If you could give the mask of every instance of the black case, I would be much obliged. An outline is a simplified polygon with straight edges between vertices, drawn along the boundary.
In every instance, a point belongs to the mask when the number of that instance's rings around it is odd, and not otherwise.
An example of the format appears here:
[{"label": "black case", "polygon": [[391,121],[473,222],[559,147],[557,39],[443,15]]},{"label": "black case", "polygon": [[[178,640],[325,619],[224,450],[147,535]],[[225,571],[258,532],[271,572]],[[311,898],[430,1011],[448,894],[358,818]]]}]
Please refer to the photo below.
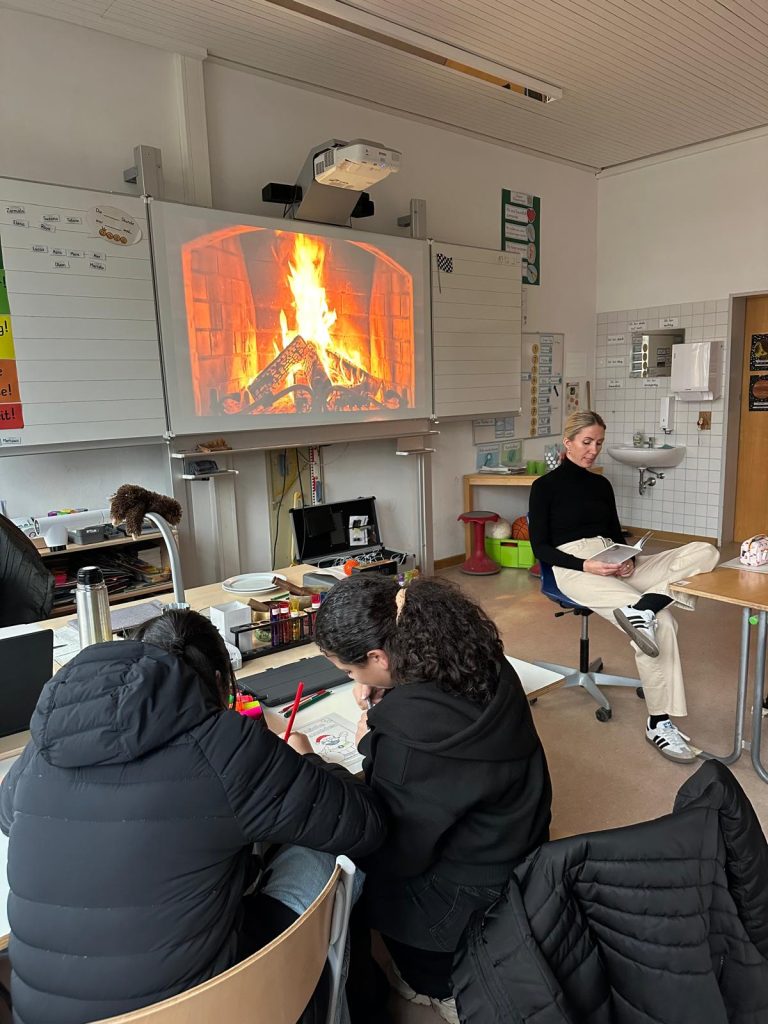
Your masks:
[{"label": "black case", "polygon": [[307,659],[290,664],[267,669],[254,675],[237,681],[239,687],[269,707],[288,704],[294,699],[299,679],[304,683],[303,693],[305,696],[349,682],[348,674],[335,667],[325,656],[320,655]]},{"label": "black case", "polygon": [[[387,548],[381,539],[374,496],[304,507],[289,510],[294,536],[297,562],[323,567],[341,564],[349,558],[360,558],[366,561],[391,559],[402,565],[406,560],[408,554]],[[349,520],[351,516],[368,516],[368,543],[364,545],[351,545],[349,539]]]}]

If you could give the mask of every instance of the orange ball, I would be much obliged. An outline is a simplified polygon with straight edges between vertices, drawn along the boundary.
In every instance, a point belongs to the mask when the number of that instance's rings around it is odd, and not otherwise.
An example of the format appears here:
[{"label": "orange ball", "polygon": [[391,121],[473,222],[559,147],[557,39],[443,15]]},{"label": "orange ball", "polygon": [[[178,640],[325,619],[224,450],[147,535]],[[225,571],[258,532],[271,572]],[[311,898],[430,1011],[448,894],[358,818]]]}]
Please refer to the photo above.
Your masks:
[{"label": "orange ball", "polygon": [[520,516],[513,521],[512,528],[512,538],[520,540],[528,540],[529,536],[528,521],[526,516]]}]

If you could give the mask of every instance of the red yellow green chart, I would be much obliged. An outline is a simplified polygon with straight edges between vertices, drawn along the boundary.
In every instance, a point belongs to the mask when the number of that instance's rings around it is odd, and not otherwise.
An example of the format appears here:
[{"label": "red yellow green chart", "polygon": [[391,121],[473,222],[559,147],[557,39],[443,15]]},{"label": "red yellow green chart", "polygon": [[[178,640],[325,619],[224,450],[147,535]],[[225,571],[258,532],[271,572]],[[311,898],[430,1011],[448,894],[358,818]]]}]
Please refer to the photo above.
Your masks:
[{"label": "red yellow green chart", "polygon": [[0,238],[0,429],[21,429],[24,425],[18,378],[10,310],[2,252],[2,242]]}]

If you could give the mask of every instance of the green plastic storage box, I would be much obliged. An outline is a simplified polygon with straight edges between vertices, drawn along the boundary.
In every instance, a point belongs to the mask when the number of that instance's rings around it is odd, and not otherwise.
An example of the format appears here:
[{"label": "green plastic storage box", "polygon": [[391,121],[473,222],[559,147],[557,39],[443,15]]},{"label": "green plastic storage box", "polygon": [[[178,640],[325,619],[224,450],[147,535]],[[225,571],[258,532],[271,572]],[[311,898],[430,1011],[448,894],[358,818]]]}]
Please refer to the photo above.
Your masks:
[{"label": "green plastic storage box", "polygon": [[528,569],[532,567],[535,561],[530,542],[513,538],[501,539],[486,537],[485,542],[486,554],[503,567],[520,568]]}]

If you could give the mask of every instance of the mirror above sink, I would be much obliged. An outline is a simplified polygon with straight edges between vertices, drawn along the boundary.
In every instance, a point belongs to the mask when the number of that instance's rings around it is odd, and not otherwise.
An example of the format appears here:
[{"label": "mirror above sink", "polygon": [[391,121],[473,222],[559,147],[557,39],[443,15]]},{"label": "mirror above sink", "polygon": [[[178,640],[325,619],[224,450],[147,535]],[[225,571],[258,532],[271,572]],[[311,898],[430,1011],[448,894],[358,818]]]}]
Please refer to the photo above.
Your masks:
[{"label": "mirror above sink", "polygon": [[686,453],[686,446],[663,446],[651,448],[637,447],[631,444],[608,446],[608,453],[611,458],[620,463],[638,469],[642,468],[655,470],[676,468],[683,460]]}]

